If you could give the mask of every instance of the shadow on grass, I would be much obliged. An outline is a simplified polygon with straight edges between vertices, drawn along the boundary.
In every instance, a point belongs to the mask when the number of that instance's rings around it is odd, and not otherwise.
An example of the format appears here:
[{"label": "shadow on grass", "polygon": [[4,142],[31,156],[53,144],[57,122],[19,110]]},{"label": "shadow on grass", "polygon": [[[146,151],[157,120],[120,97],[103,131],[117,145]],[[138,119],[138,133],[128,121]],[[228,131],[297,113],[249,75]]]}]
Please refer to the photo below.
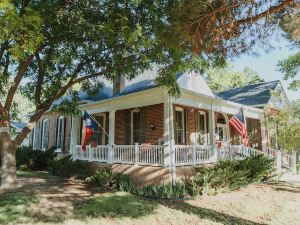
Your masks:
[{"label": "shadow on grass", "polygon": [[74,205],[75,211],[75,215],[78,215],[78,219],[83,219],[89,217],[95,218],[100,217],[106,217],[123,218],[121,217],[136,218],[146,216],[154,212],[158,205],[158,203],[151,200],[146,200],[136,196],[123,192],[116,192],[114,193],[107,193],[101,196],[90,199],[85,202],[79,202]]},{"label": "shadow on grass", "polygon": [[61,178],[61,177],[49,174],[47,171],[17,171],[17,176],[19,177],[36,178],[40,178],[50,180],[61,180],[64,178]]},{"label": "shadow on grass", "polygon": [[28,194],[29,193],[11,192],[6,192],[8,193],[0,194],[0,224],[8,224],[14,222],[14,223],[19,222],[29,217],[31,217],[31,213],[28,209],[28,207],[31,203],[35,203],[39,200],[36,196]]},{"label": "shadow on grass", "polygon": [[255,222],[241,218],[233,216],[213,210],[213,209],[206,208],[194,206],[185,202],[179,201],[181,202],[160,202],[164,205],[169,208],[182,211],[182,212],[190,214],[193,214],[197,216],[201,219],[207,219],[211,221],[226,225],[263,225],[265,224]]}]

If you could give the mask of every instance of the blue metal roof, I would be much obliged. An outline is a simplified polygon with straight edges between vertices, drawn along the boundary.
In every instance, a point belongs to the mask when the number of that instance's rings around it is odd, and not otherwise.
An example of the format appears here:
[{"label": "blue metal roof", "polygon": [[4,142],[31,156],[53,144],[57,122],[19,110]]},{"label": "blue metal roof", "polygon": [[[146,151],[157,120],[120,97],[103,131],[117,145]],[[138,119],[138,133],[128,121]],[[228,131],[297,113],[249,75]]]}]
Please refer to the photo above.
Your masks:
[{"label": "blue metal roof", "polygon": [[257,107],[258,108],[262,108],[268,104],[270,100],[271,96],[271,90],[274,90],[277,86],[280,81],[276,79],[276,81],[267,82],[248,85],[243,87],[231,89],[226,91],[215,93],[215,95],[222,99],[235,102],[241,104],[249,106]]}]

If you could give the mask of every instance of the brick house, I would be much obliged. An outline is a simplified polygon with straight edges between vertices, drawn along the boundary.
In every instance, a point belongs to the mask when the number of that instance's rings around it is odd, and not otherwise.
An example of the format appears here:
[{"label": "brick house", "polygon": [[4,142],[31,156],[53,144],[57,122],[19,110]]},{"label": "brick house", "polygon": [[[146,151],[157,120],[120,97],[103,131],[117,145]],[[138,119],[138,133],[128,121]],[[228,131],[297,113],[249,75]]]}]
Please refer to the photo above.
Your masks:
[{"label": "brick house", "polygon": [[[268,106],[275,107],[284,107],[288,102],[280,82],[278,81],[256,84],[219,93],[213,93],[200,75],[193,73],[178,75],[177,81],[181,89],[181,95],[178,99],[169,96],[166,89],[157,86],[153,79],[143,79],[126,85],[126,81],[121,77],[115,81],[112,88],[105,86],[98,95],[92,97],[82,93],[80,97],[82,103],[79,107],[81,111],[87,110],[97,121],[99,125],[95,130],[89,146],[85,152],[81,148],[81,138],[82,118],[77,116],[65,116],[50,112],[43,115],[30,136],[30,142],[34,148],[45,149],[51,146],[56,146],[57,150],[72,154],[74,158],[113,165],[113,169],[131,174],[137,182],[142,183],[157,182],[161,180],[174,180],[191,176],[193,172],[192,167],[198,165],[206,163],[213,163],[223,149],[240,149],[241,145],[239,136],[229,124],[229,119],[243,108],[247,123],[247,128],[250,139],[250,147],[246,151],[268,151],[268,146],[271,142],[270,134],[264,123],[265,119],[264,107]],[[271,90],[282,90],[282,98],[274,100],[271,95]]]}]

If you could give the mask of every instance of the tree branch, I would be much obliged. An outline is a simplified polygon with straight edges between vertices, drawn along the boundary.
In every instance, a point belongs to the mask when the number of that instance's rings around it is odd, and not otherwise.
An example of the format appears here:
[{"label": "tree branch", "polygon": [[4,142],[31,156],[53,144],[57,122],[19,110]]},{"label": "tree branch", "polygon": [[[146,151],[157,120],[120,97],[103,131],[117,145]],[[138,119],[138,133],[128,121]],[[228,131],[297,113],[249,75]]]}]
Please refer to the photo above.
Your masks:
[{"label": "tree branch", "polygon": [[4,106],[7,111],[9,111],[11,107],[14,95],[22,79],[25,74],[26,71],[34,56],[33,54],[29,56],[26,60],[21,62],[20,65],[18,72],[15,79],[8,92],[5,104],[5,106]]},{"label": "tree branch", "polygon": [[[260,13],[255,16],[246,18],[244,19],[238,20],[234,22],[234,25],[238,26],[244,24],[249,23],[253,23],[267,16],[280,11],[281,10],[290,5],[295,4],[295,1],[293,0],[286,0],[281,3],[281,4],[274,6],[270,7],[269,9],[264,11],[265,12]],[[226,27],[231,25],[232,24],[227,24]]]},{"label": "tree branch", "polygon": [[35,113],[30,119],[27,125],[21,130],[13,141],[14,145],[18,147],[19,146],[20,146],[23,141],[32,130],[34,127],[37,121],[40,119],[44,112],[45,112],[49,109],[43,109],[35,111]]},{"label": "tree branch", "polygon": [[36,52],[35,57],[37,61],[38,67],[38,76],[36,86],[35,96],[35,100],[36,108],[40,108],[39,107],[41,104],[41,96],[42,84],[44,80],[45,74],[45,70],[43,65],[39,56],[39,53],[37,53]]}]

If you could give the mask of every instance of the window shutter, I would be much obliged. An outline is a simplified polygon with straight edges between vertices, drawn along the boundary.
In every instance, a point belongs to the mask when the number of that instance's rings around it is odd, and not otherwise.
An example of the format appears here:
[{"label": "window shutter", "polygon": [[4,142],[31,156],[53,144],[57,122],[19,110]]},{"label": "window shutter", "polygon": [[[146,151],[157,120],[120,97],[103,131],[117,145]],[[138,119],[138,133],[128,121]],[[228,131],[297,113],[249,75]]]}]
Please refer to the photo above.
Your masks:
[{"label": "window shutter", "polygon": [[190,144],[189,133],[190,133],[189,130],[189,122],[188,124],[189,120],[188,118],[189,114],[189,110],[188,109],[184,109],[184,124],[185,128],[184,126],[185,134],[185,144]]},{"label": "window shutter", "polygon": [[143,109],[141,109],[140,112],[140,125],[139,123],[140,131],[140,143],[145,143],[146,141],[145,132],[146,134],[145,130],[146,132],[146,111]]},{"label": "window shutter", "polygon": [[125,116],[125,144],[131,144],[131,115],[129,110],[127,110],[124,112]]}]

